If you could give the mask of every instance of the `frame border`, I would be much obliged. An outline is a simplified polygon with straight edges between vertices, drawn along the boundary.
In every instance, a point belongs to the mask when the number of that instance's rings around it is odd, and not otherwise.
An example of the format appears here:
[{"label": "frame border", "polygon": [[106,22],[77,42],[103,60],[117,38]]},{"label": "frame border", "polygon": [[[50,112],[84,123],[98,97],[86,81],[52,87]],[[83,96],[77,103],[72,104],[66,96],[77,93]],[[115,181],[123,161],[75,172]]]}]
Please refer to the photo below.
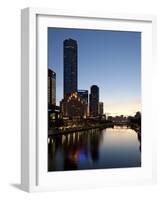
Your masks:
[{"label": "frame border", "polygon": [[[152,42],[153,62],[155,66],[156,54],[156,17],[153,15],[143,15],[110,13],[98,12],[76,11],[62,10],[58,10],[39,8],[26,8],[21,10],[21,189],[29,192],[42,190],[38,184],[38,168],[37,163],[38,159],[37,152],[38,148],[37,137],[38,137],[37,130],[37,72],[37,66],[36,62],[37,58],[37,40],[36,35],[37,19],[36,21],[37,15],[72,17],[73,18],[86,18],[120,20],[133,21],[152,22]],[[156,183],[156,155],[155,157],[156,149],[153,143],[153,179]],[[49,188],[50,191],[53,188]]]}]

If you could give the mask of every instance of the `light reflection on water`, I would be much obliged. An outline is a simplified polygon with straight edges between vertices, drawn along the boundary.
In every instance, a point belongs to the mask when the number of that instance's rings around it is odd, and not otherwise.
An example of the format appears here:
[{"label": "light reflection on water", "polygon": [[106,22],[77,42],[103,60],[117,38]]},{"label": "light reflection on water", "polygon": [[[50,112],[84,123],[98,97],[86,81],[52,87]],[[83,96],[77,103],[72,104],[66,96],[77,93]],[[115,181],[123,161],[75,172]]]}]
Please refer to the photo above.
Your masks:
[{"label": "light reflection on water", "polygon": [[64,135],[54,136],[48,138],[48,170],[51,171],[73,170],[90,169],[112,168],[131,167],[141,167],[141,153],[140,151],[141,147],[141,143],[140,138],[137,133],[133,130],[129,128],[123,127],[115,127],[113,128],[107,128],[103,130],[96,129],[92,130],[85,131],[72,133]]}]

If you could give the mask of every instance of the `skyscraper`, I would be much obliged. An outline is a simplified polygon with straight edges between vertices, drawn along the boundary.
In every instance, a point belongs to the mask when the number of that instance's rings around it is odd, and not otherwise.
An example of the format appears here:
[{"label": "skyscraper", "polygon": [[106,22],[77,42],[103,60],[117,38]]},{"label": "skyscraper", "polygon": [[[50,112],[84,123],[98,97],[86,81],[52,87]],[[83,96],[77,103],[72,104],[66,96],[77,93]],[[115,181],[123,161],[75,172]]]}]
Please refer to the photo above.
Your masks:
[{"label": "skyscraper", "polygon": [[82,100],[87,104],[88,104],[88,90],[78,90],[78,93]]},{"label": "skyscraper", "polygon": [[83,102],[85,103],[86,107],[86,116],[89,116],[89,112],[88,101],[88,90],[78,90],[78,94]]},{"label": "skyscraper", "polygon": [[69,94],[73,92],[77,92],[77,59],[77,41],[70,38],[65,40],[64,41],[64,97]]},{"label": "skyscraper", "polygon": [[99,102],[99,112],[98,110],[99,114],[100,115],[102,116],[104,113],[103,102]]},{"label": "skyscraper", "polygon": [[99,109],[98,111],[99,101],[99,87],[97,85],[93,85],[91,86],[90,97],[90,116],[94,117],[98,116],[99,112],[98,114]]},{"label": "skyscraper", "polygon": [[56,105],[56,74],[53,70],[49,69],[48,70],[48,104],[51,105]]}]

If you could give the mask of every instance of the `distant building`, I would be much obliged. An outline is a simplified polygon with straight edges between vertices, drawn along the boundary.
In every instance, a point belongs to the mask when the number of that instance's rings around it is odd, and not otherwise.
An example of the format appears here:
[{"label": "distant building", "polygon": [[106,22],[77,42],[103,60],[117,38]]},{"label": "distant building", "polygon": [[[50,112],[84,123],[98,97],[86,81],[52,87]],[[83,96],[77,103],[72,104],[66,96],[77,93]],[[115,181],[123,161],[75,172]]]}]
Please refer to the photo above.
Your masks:
[{"label": "distant building", "polygon": [[73,92],[70,94],[65,96],[65,97],[60,103],[61,113],[63,118],[77,119],[86,118],[87,116],[87,105],[81,98],[78,93],[79,92]]},{"label": "distant building", "polygon": [[104,111],[103,102],[99,102],[98,111],[98,112],[101,117],[104,113]]},{"label": "distant building", "polygon": [[87,104],[88,104],[88,90],[78,90],[78,93],[82,100]]},{"label": "distant building", "polygon": [[48,105],[56,105],[56,74],[53,70],[49,69],[48,70]]},{"label": "distant building", "polygon": [[56,119],[60,118],[60,106],[54,106],[56,105],[52,106],[51,105],[49,106],[48,107],[48,119],[51,120],[58,120]]},{"label": "distant building", "polygon": [[48,123],[49,127],[51,126],[53,122],[59,118],[60,114],[60,107],[58,106],[56,106],[56,74],[52,69],[48,69]]},{"label": "distant building", "polygon": [[69,94],[73,92],[77,92],[77,81],[78,83],[77,78],[77,41],[70,38],[65,40],[64,41],[64,97]]},{"label": "distant building", "polygon": [[91,117],[95,117],[98,116],[99,112],[98,114],[99,109],[98,111],[99,101],[99,87],[97,85],[93,85],[91,86],[90,95],[90,107],[89,105],[90,109],[90,115]]},{"label": "distant building", "polygon": [[89,111],[88,106],[88,90],[78,90],[78,94],[83,102],[86,104],[86,112],[88,116],[89,114],[89,113],[88,109]]},{"label": "distant building", "polygon": [[113,117],[112,116],[108,116],[107,119],[107,120],[112,122],[113,121]]},{"label": "distant building", "polygon": [[126,122],[127,121],[127,117],[123,115],[121,115],[119,116],[110,117],[109,115],[108,120],[110,120],[114,122],[121,123],[122,122]]}]

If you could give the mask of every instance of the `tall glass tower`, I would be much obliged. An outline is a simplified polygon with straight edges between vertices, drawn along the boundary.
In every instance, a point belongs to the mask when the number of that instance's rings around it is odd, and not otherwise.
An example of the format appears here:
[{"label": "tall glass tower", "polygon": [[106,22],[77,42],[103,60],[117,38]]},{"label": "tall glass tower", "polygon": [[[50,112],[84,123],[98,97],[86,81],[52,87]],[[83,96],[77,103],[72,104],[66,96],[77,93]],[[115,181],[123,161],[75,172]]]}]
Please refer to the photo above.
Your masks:
[{"label": "tall glass tower", "polygon": [[65,40],[64,41],[64,97],[72,92],[77,92],[77,81],[78,83],[77,76],[77,41],[70,38]]},{"label": "tall glass tower", "polygon": [[99,108],[98,110],[99,102],[99,87],[97,85],[93,85],[91,86],[90,101],[90,116],[96,117],[97,115],[98,117]]},{"label": "tall glass tower", "polygon": [[56,74],[52,69],[48,69],[48,104],[51,105],[56,105]]}]

